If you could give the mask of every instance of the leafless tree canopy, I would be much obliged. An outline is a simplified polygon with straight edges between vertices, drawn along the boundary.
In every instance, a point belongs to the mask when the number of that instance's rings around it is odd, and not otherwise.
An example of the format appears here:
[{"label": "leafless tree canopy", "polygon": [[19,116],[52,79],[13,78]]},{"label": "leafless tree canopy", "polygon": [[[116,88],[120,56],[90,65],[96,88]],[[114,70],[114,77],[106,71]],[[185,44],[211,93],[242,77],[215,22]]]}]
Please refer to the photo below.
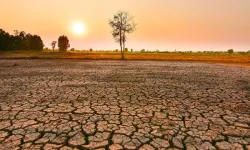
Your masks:
[{"label": "leafless tree canopy", "polygon": [[51,45],[53,50],[54,51],[57,41],[52,41]]},{"label": "leafless tree canopy", "polygon": [[124,59],[124,55],[125,43],[127,39],[127,38],[126,34],[132,33],[136,29],[136,25],[133,20],[133,17],[127,12],[121,11],[116,14],[115,14],[113,18],[109,20],[109,24],[112,28],[112,34],[116,42],[118,42],[120,45],[121,51],[121,55],[122,59]]}]

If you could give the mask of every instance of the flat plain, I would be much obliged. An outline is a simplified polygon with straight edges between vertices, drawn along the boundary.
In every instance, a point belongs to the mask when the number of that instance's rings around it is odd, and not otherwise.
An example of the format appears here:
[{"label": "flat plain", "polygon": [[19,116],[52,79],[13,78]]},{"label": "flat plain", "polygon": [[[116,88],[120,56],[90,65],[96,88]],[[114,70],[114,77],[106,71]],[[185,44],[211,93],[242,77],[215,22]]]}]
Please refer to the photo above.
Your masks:
[{"label": "flat plain", "polygon": [[50,59],[24,59],[2,60],[0,62],[0,149],[60,149],[64,150],[79,149],[142,149],[146,150],[157,149],[244,149],[250,149],[250,69],[241,67],[216,64],[210,64],[197,62],[159,61],[135,61],[101,60]]}]

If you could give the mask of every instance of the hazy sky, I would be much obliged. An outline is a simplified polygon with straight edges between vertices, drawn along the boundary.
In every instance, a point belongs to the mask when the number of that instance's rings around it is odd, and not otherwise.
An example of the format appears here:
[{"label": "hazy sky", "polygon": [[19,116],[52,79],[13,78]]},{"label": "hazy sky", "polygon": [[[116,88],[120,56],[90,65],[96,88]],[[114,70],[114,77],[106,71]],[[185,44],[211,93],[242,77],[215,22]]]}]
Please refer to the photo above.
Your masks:
[{"label": "hazy sky", "polygon": [[[250,0],[1,0],[0,19],[0,28],[4,29],[12,34],[14,29],[25,31],[32,34],[37,34],[41,36],[46,46],[49,47],[52,40],[57,40],[59,36],[64,34],[70,38],[71,47],[78,49],[118,49],[119,45],[114,42],[111,33],[111,29],[108,24],[108,19],[112,18],[113,14],[121,10],[127,11],[135,17],[135,20],[138,24],[137,30],[129,36],[127,47],[139,50],[144,48],[154,50],[158,49],[163,50],[226,50],[230,48],[237,50],[250,50]],[[75,34],[72,30],[72,22],[79,21],[84,23],[86,27],[86,33],[80,36]]]}]

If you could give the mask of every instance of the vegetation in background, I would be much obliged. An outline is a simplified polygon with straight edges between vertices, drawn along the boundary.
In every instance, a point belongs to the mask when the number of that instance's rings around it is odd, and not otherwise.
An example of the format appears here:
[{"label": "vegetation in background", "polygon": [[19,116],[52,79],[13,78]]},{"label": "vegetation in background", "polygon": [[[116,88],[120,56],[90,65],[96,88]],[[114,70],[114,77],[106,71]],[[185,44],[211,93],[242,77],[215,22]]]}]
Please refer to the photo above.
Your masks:
[{"label": "vegetation in background", "polygon": [[229,49],[227,52],[230,54],[234,53],[234,50],[233,49]]},{"label": "vegetation in background", "polygon": [[128,48],[125,48],[124,51],[125,52],[127,53],[128,52]]},{"label": "vegetation in background", "polygon": [[114,18],[109,20],[109,24],[112,28],[113,29],[112,34],[116,42],[118,42],[120,45],[121,55],[121,59],[124,59],[125,45],[125,41],[126,43],[127,38],[126,34],[132,33],[135,29],[136,28],[136,24],[134,23],[133,19],[128,12],[124,12],[123,11],[119,12],[112,17]]},{"label": "vegetation in background", "polygon": [[[158,53],[153,51],[149,52],[141,53],[137,51],[138,52],[130,52],[126,53],[126,60],[156,60],[161,61],[159,60],[166,61],[198,61],[218,63],[234,63],[241,64],[246,66],[250,66],[250,53],[242,53],[236,52],[232,54],[228,54],[227,52],[211,52],[207,53],[201,52],[170,52],[166,53],[166,52],[162,53],[160,52]],[[45,58],[56,59],[62,58],[67,59],[84,59],[89,60],[87,59],[96,60],[119,60],[121,57],[119,52],[107,51],[96,51],[90,52],[89,50],[81,51],[70,51],[67,53],[58,53],[54,52],[50,51],[39,52],[33,51],[24,51],[8,52],[4,52],[0,53],[0,59],[15,58],[15,59],[19,58],[24,59],[41,59]]]},{"label": "vegetation in background", "polygon": [[53,52],[56,46],[57,41],[52,41],[51,45],[52,47]]},{"label": "vegetation in background", "polygon": [[14,35],[11,35],[7,32],[2,29],[0,29],[0,51],[5,51],[22,50],[34,50],[39,51],[43,50],[44,45],[42,40],[40,36],[36,35],[33,35],[29,33],[27,34],[23,31],[20,32],[16,30],[14,30]]},{"label": "vegetation in background", "polygon": [[70,46],[69,42],[68,37],[63,35],[64,36],[60,36],[58,39],[58,47],[60,52],[66,52],[67,50]]}]

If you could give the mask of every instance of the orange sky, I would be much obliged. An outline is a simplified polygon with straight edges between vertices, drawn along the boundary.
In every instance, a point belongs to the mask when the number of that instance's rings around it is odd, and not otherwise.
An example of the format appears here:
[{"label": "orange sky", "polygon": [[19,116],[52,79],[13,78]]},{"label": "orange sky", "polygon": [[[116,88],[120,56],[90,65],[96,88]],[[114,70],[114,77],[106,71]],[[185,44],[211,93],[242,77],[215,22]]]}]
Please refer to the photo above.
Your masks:
[{"label": "orange sky", "polygon": [[[128,11],[134,16],[138,26],[137,30],[129,36],[127,47],[139,50],[143,49],[157,50],[155,49],[166,50],[226,50],[230,48],[237,50],[250,50],[250,0],[157,0],[66,0],[1,0],[0,19],[0,28],[4,29],[12,34],[14,29],[21,30],[34,34],[37,34],[41,36],[46,46],[50,47],[49,43],[54,40],[57,40],[59,36],[64,34],[70,38],[71,47],[78,49],[118,49],[119,45],[114,42],[110,33],[111,29],[108,24],[108,19],[112,18],[113,14],[120,10]],[[75,20],[83,22],[86,26],[87,32],[81,36],[74,34],[72,30],[72,24]]]}]

